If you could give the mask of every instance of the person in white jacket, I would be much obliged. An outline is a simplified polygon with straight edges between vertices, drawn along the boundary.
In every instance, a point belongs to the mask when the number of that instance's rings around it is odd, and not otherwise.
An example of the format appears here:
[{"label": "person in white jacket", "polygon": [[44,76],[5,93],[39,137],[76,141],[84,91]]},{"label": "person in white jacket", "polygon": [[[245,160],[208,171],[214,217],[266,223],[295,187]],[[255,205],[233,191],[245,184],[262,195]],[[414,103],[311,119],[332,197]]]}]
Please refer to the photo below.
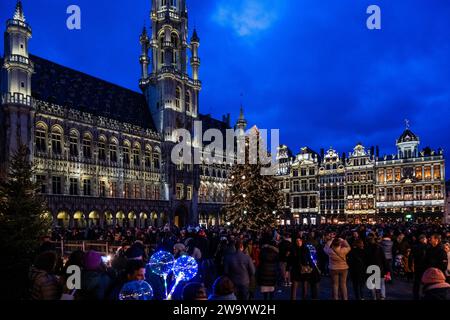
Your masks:
[{"label": "person in white jacket", "polygon": [[340,291],[342,300],[348,300],[347,282],[347,278],[349,266],[348,266],[346,258],[347,254],[351,251],[351,248],[347,241],[340,238],[335,238],[329,241],[328,241],[324,248],[325,253],[329,256],[329,267],[332,283],[332,296],[333,300],[339,300],[339,293]]}]

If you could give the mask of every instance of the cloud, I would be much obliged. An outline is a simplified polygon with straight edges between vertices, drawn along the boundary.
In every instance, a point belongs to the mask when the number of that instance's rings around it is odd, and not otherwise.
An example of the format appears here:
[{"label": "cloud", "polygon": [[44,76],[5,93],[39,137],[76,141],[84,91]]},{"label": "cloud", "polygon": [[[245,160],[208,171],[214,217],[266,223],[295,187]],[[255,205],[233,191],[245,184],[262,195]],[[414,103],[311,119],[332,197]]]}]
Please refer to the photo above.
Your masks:
[{"label": "cloud", "polygon": [[252,36],[259,32],[270,28],[277,19],[278,15],[276,9],[280,6],[275,3],[279,1],[257,0],[223,0],[218,3],[212,18],[215,22],[224,27],[231,27],[236,34],[241,37]]}]

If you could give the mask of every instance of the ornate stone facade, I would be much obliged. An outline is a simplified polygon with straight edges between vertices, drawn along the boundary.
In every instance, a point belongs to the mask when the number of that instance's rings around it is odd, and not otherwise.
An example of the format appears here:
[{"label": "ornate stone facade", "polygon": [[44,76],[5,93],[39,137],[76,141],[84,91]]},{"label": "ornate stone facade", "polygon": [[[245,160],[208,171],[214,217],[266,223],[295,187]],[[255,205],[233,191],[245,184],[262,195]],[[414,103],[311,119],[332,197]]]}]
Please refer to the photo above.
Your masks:
[{"label": "ornate stone facade", "polygon": [[[47,200],[49,213],[54,219],[54,224],[62,226],[111,225],[115,224],[146,227],[152,225],[157,227],[169,222],[180,226],[201,224],[218,224],[221,220],[221,209],[227,198],[227,186],[228,166],[215,164],[191,165],[174,165],[171,160],[171,152],[176,140],[175,129],[183,128],[192,132],[194,121],[202,121],[204,129],[215,128],[223,131],[230,128],[229,115],[220,121],[199,113],[199,94],[201,87],[199,76],[200,61],[198,54],[200,40],[195,29],[189,42],[186,0],[179,0],[174,4],[153,0],[151,13],[152,33],[148,36],[145,27],[139,39],[142,51],[139,61],[141,65],[140,87],[143,94],[132,91],[29,54],[28,42],[32,35],[31,27],[26,21],[21,1],[18,1],[13,18],[7,22],[4,59],[0,59],[2,104],[0,115],[2,130],[0,137],[2,173],[7,168],[8,160],[20,143],[29,146],[31,159],[36,164],[36,180]],[[192,75],[187,74],[187,53],[190,49]]]},{"label": "ornate stone facade", "polygon": [[[445,163],[442,149],[435,151],[428,148],[419,151],[420,140],[408,127],[397,140],[397,155],[379,157],[378,147],[368,150],[359,142],[348,157],[344,154],[340,156],[335,150],[331,149],[318,155],[308,148],[302,148],[301,153],[294,158],[286,156],[279,172],[280,184],[286,193],[286,199],[290,199],[288,211],[290,215],[281,219],[280,224],[291,224],[342,223],[346,222],[355,223],[382,221],[417,221],[436,220],[441,221],[445,219]],[[317,198],[317,203],[313,201],[315,193],[320,194]],[[288,147],[284,146],[278,150],[280,154]],[[317,182],[317,186],[314,190],[314,178]],[[311,173],[316,170],[315,176]]]}]

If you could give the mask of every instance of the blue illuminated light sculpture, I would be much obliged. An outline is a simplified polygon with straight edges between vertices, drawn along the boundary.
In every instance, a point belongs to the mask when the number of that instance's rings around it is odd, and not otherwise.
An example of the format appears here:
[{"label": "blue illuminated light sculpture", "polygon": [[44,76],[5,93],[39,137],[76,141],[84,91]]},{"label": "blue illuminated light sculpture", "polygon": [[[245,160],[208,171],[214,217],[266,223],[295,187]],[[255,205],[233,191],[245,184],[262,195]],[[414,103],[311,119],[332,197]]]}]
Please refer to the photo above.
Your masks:
[{"label": "blue illuminated light sculpture", "polygon": [[163,278],[164,280],[165,294],[166,299],[168,294],[167,291],[167,279],[168,275],[172,272],[175,262],[174,256],[170,253],[165,251],[160,251],[151,256],[149,261],[148,266],[153,273]]},{"label": "blue illuminated light sculpture", "polygon": [[189,281],[193,279],[197,275],[198,271],[198,264],[195,259],[189,256],[182,256],[176,260],[173,268],[173,272],[176,280],[174,286],[166,299],[171,300],[176,288],[180,282],[185,281]]},{"label": "blue illuminated light sculpture", "polygon": [[151,286],[145,281],[132,281],[125,284],[122,288],[119,294],[119,300],[127,301],[134,300],[140,300],[145,301],[153,299],[153,290]]}]

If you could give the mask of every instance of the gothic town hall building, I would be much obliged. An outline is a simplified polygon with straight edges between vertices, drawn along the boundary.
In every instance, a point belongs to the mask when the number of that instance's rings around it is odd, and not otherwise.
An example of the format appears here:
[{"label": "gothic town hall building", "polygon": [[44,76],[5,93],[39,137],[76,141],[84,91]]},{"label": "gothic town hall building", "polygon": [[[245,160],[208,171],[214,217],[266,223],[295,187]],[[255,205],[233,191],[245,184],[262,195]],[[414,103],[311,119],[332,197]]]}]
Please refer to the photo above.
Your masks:
[{"label": "gothic town hall building", "polygon": [[[25,18],[21,1],[17,2],[14,15],[6,24],[4,56],[1,60],[0,157],[4,174],[9,159],[21,144],[29,146],[31,157],[36,167],[36,180],[48,202],[48,214],[52,216],[55,225],[66,226],[106,225],[159,226],[169,222],[179,226],[222,223],[221,209],[227,198],[226,179],[229,168],[225,165],[175,165],[169,160],[175,142],[173,130],[181,127],[192,132],[194,121],[202,121],[204,130],[214,128],[224,131],[230,127],[229,114],[221,122],[199,112],[199,94],[202,86],[199,76],[200,59],[198,53],[200,40],[195,30],[189,36],[186,0],[172,1],[152,0],[151,23],[151,35],[144,29],[139,39],[142,50],[140,58],[141,72],[139,83],[142,92],[138,93],[57,64],[30,53],[29,44],[33,31]],[[188,75],[188,62],[192,71]]]}]

